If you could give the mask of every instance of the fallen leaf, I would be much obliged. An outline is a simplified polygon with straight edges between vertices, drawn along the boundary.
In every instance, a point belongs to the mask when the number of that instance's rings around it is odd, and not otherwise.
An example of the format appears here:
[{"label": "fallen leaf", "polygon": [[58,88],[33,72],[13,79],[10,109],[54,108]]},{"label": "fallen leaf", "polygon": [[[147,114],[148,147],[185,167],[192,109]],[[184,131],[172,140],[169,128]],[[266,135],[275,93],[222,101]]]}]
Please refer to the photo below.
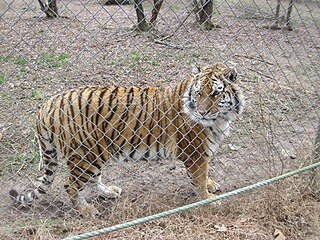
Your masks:
[{"label": "fallen leaf", "polygon": [[224,225],[219,226],[221,225],[214,225],[214,229],[215,228],[217,232],[226,232],[227,231],[227,227]]},{"label": "fallen leaf", "polygon": [[237,146],[233,144],[230,144],[228,145],[231,150],[234,151],[238,151],[238,147]]},{"label": "fallen leaf", "polygon": [[274,240],[285,240],[286,238],[282,232],[280,230],[276,229],[275,230],[273,234],[274,238]]}]

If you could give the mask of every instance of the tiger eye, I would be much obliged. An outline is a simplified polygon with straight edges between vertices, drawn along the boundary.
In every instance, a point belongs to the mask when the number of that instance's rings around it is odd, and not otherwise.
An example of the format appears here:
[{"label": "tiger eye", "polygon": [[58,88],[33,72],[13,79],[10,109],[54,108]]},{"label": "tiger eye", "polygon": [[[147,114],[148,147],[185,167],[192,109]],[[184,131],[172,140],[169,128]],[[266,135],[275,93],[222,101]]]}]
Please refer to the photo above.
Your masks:
[{"label": "tiger eye", "polygon": [[220,94],[221,96],[221,92],[216,90],[217,91],[212,92],[212,96],[215,97],[219,96]]}]

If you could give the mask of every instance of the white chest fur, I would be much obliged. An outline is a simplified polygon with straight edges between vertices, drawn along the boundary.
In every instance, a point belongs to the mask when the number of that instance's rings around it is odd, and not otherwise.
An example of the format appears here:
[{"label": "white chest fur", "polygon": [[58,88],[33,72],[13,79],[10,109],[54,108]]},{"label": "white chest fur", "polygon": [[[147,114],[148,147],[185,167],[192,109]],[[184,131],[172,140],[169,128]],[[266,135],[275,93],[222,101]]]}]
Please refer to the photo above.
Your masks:
[{"label": "white chest fur", "polygon": [[223,119],[218,118],[215,120],[215,124],[207,128],[207,146],[208,150],[207,152],[211,158],[213,156],[219,146],[226,136],[228,136],[230,131],[230,122]]}]

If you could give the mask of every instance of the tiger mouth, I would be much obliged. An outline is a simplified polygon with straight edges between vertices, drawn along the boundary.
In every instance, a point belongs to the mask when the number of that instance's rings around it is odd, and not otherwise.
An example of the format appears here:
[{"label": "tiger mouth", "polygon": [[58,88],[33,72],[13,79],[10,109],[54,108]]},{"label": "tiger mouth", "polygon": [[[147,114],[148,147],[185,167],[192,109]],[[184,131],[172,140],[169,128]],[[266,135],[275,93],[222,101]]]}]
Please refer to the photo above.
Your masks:
[{"label": "tiger mouth", "polygon": [[219,113],[204,115],[199,114],[201,113],[195,113],[195,116],[200,120],[212,121],[217,119],[220,113],[218,112]]},{"label": "tiger mouth", "polygon": [[199,120],[197,121],[215,121],[217,118],[228,119],[228,117],[231,113],[233,119],[234,118],[237,116],[237,112],[234,111],[230,109],[230,111],[222,112],[221,111],[214,114],[201,115],[200,113],[194,112],[194,116]]}]

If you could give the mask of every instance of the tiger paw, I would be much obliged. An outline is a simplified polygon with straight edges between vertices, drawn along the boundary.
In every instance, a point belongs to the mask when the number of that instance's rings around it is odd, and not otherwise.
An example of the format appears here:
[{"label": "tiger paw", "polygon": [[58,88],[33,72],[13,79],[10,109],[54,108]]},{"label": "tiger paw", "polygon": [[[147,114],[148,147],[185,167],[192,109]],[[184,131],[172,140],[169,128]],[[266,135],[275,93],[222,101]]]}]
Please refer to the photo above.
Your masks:
[{"label": "tiger paw", "polygon": [[216,182],[210,179],[208,179],[207,182],[207,189],[209,192],[210,193],[214,195],[213,193],[220,192],[221,190],[220,184],[219,184]]},{"label": "tiger paw", "polygon": [[122,192],[122,189],[116,186],[109,186],[108,188],[107,186],[101,194],[99,194],[99,198],[101,198],[105,200],[108,199],[112,199],[119,198]]},{"label": "tiger paw", "polygon": [[95,218],[99,216],[100,214],[100,212],[96,209],[94,205],[90,204],[88,204],[88,205],[80,209],[79,209],[81,217],[86,218]]},{"label": "tiger paw", "polygon": [[121,193],[122,193],[122,189],[116,186],[111,186],[106,188],[108,189],[106,190],[110,191],[110,197],[108,198],[116,198],[120,197]]},{"label": "tiger paw", "polygon": [[[220,206],[221,205],[221,201],[217,200],[217,201],[212,202],[211,201],[210,206]],[[214,198],[218,196],[218,195],[210,193],[208,193],[206,197],[206,199]]]}]

